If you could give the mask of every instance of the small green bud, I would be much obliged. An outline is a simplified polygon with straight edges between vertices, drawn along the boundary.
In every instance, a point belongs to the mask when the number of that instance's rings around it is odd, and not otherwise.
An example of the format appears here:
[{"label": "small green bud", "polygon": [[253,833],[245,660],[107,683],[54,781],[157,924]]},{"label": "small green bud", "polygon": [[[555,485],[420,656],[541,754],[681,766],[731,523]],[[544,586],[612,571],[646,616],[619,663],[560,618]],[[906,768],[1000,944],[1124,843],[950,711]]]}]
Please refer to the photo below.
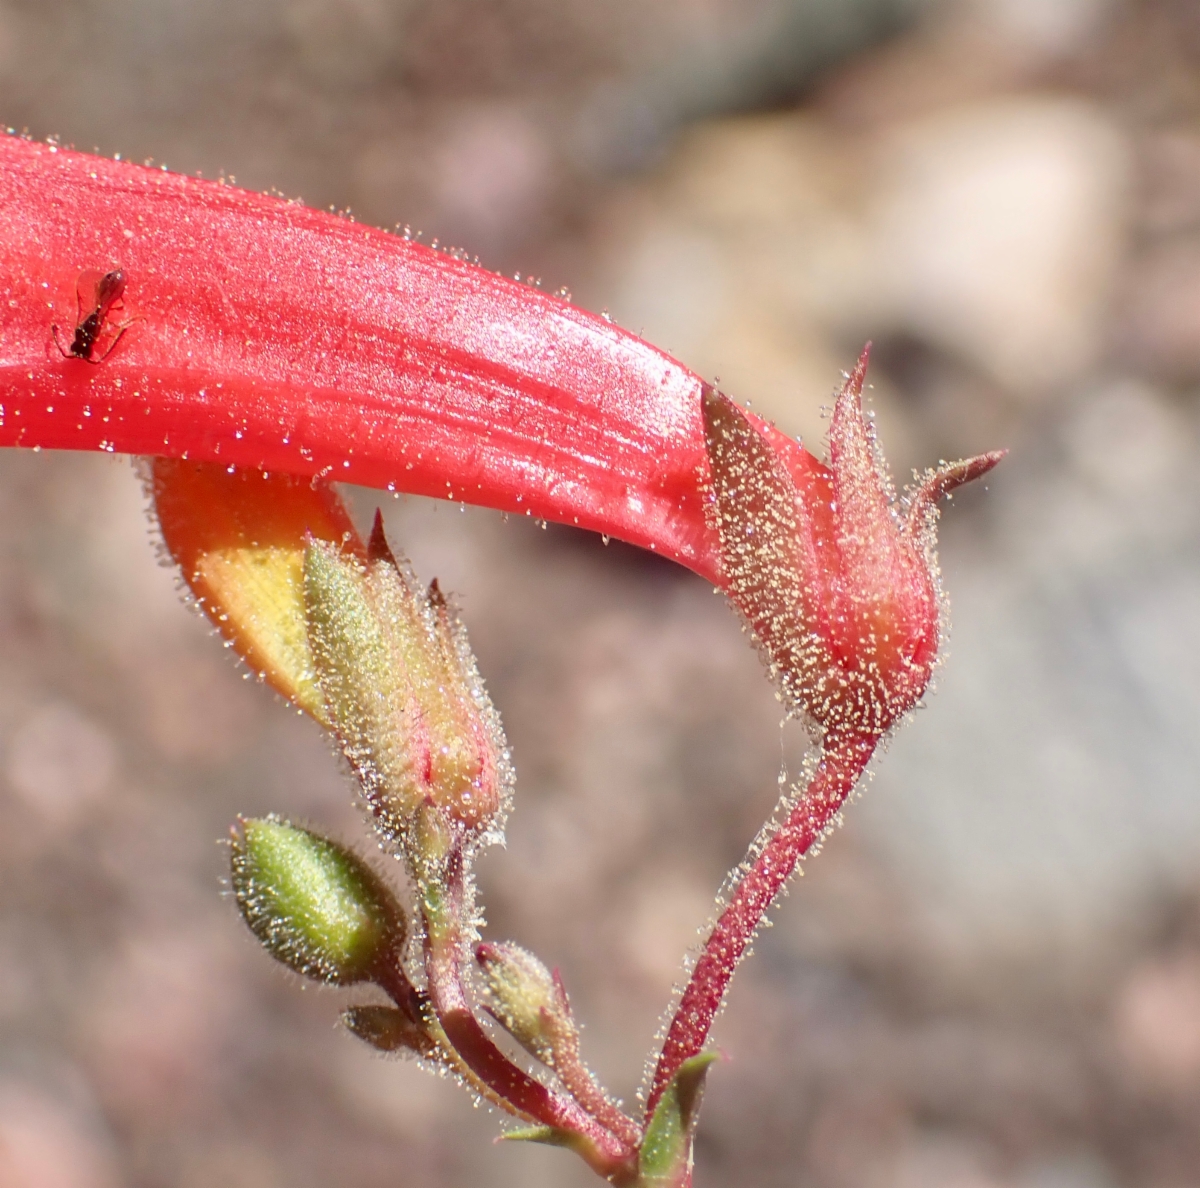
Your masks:
[{"label": "small green bud", "polygon": [[381,1005],[369,1005],[351,1008],[342,1015],[342,1022],[352,1033],[379,1051],[390,1053],[403,1050],[428,1058],[436,1053],[437,1045],[433,1038],[404,1012],[392,1007]]},{"label": "small green bud", "polygon": [[476,946],[476,958],[484,977],[489,999],[488,1006],[494,1017],[528,1052],[551,1068],[555,1067],[555,1052],[565,1044],[576,1046],[577,1034],[565,994],[558,980],[534,954],[510,942],[496,943],[483,942]]},{"label": "small green bud", "polygon": [[407,932],[404,911],[376,873],[353,852],[316,833],[273,817],[243,820],[232,833],[232,885],[239,908],[252,931],[274,957],[303,975],[332,984],[348,984],[370,979],[378,965],[403,946]]}]

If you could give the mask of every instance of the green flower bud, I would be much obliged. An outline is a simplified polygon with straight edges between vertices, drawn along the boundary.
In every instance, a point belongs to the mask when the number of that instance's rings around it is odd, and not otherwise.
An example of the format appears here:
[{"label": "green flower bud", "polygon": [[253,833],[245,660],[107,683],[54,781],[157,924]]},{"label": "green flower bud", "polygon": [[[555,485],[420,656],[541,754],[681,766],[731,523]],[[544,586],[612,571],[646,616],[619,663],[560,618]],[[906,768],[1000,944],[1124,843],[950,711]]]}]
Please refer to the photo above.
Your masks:
[{"label": "green flower bud", "polygon": [[475,954],[487,987],[489,1011],[527,1051],[552,1069],[555,1065],[555,1053],[567,1044],[573,1049],[577,1041],[577,1034],[565,993],[557,979],[534,954],[510,942],[485,943],[476,946]]},{"label": "green flower bud", "polygon": [[242,916],[263,945],[275,958],[301,974],[331,984],[348,984],[370,979],[379,965],[403,946],[407,931],[404,911],[376,873],[353,852],[322,836],[273,816],[241,821],[232,834],[232,885]]}]

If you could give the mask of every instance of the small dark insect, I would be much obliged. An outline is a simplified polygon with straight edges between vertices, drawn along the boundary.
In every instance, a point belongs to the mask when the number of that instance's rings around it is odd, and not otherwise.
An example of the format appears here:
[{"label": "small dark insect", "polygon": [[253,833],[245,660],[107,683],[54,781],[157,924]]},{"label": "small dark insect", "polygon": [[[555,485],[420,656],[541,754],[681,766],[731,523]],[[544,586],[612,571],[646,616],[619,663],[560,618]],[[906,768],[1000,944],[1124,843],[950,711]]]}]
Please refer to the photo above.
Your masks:
[{"label": "small dark insect", "polygon": [[[99,364],[112,352],[126,331],[137,319],[132,319],[114,328],[107,327],[108,318],[115,306],[121,303],[126,283],[123,270],[115,269],[101,275],[92,269],[81,274],[77,284],[78,319],[73,337],[68,347],[64,347],[56,325],[52,325],[53,339],[64,357],[81,359],[92,364]],[[115,335],[109,339],[102,354],[96,353],[107,329],[115,329]]]}]

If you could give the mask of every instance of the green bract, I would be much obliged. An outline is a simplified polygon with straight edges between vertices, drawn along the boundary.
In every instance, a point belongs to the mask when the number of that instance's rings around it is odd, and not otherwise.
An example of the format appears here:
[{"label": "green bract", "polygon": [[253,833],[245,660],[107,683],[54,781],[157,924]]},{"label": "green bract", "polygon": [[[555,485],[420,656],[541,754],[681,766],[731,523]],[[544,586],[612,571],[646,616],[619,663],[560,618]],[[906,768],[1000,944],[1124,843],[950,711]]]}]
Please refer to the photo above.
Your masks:
[{"label": "green bract", "polygon": [[376,874],[358,856],[327,838],[274,817],[243,820],[233,836],[232,883],[238,905],[249,927],[274,957],[303,975],[332,984],[348,984],[369,979],[390,954],[397,953],[406,938],[406,922],[401,908]]},{"label": "green bract", "polygon": [[379,1051],[390,1053],[407,1051],[428,1058],[436,1058],[437,1045],[426,1029],[396,1008],[383,1005],[372,1004],[352,1008],[343,1013],[342,1022],[353,1034]]}]

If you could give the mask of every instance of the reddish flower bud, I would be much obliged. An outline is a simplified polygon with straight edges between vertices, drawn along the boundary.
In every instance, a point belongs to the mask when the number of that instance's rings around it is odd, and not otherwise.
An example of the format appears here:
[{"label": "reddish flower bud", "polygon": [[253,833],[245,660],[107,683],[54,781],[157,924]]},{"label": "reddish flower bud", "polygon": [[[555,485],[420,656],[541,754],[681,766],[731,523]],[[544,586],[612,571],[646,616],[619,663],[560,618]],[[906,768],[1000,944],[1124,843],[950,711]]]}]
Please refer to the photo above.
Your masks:
[{"label": "reddish flower bud", "polygon": [[865,349],[838,397],[830,427],[830,465],[797,470],[772,439],[778,431],[758,429],[726,396],[708,387],[703,396],[705,435],[713,488],[713,505],[728,593],[756,637],[792,711],[805,714],[823,730],[869,738],[883,734],[921,698],[936,663],[941,633],[941,599],[935,550],[936,501],[941,495],[991,469],[1004,454],[999,451],[933,470],[900,506],[862,407],[862,388],[869,353]]}]

